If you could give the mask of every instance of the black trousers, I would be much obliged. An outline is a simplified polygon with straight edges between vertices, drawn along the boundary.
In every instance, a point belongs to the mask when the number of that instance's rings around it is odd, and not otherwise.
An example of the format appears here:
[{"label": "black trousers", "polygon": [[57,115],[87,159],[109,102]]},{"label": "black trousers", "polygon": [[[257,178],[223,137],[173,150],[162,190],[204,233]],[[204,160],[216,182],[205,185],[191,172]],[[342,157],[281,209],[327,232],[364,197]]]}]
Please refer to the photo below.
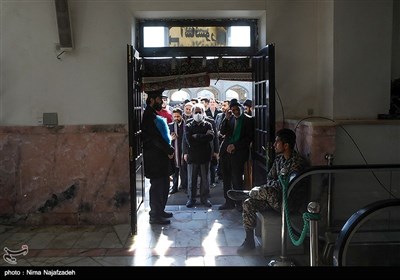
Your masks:
[{"label": "black trousers", "polygon": [[210,163],[210,174],[209,172],[210,178],[210,184],[214,184],[215,183],[216,171],[217,164],[216,163],[216,159],[214,163],[213,161],[213,159]]},{"label": "black trousers", "polygon": [[188,189],[188,165],[186,161],[182,160],[182,164],[181,165],[180,170],[181,186],[182,189]]},{"label": "black trousers", "polygon": [[231,200],[227,195],[228,190],[232,189],[237,190],[243,190],[244,161],[238,160],[235,156],[228,153],[224,153],[220,159],[220,163],[222,168],[223,178],[223,185],[224,197],[227,204],[234,205],[235,201]]},{"label": "black trousers", "polygon": [[173,182],[172,189],[176,189],[177,191],[178,187],[179,179],[180,168],[176,167],[175,166],[175,171],[173,175]]},{"label": "black trousers", "polygon": [[181,188],[186,189],[187,189],[188,182],[187,169],[187,163],[183,161],[180,167],[180,168],[175,167],[175,172],[173,176],[173,184],[172,188],[174,189],[178,189],[179,185],[179,179],[180,177],[181,184]]},{"label": "black trousers", "polygon": [[151,218],[159,218],[164,211],[168,199],[169,189],[169,176],[163,176],[165,177],[151,178],[150,179],[150,184],[151,184],[149,192],[149,198],[150,210],[149,214]]}]

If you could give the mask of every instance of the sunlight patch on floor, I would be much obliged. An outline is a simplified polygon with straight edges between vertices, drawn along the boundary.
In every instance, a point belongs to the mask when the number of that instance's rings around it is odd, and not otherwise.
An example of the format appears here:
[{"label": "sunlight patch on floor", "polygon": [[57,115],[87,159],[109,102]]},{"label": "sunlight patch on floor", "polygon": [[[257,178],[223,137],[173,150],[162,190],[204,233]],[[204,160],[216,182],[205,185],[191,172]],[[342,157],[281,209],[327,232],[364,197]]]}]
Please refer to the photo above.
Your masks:
[{"label": "sunlight patch on floor", "polygon": [[213,256],[221,254],[218,243],[218,236],[219,230],[222,226],[220,225],[222,224],[214,223],[207,236],[202,243],[202,247],[204,248],[205,256]]}]

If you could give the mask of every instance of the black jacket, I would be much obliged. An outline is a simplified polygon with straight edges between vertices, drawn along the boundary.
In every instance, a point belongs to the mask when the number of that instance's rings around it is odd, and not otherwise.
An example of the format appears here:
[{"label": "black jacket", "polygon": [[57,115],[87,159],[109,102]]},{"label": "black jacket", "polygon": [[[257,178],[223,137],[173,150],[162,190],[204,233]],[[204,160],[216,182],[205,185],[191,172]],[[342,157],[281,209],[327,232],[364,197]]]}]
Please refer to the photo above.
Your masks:
[{"label": "black jacket", "polygon": [[[214,137],[214,131],[212,126],[209,122],[205,120],[204,122],[198,123],[194,121],[189,122],[186,126],[185,141],[184,146],[185,144],[184,150],[188,155],[188,163],[202,164],[211,161],[211,155],[212,151],[211,147],[210,142],[212,142]],[[211,133],[207,135],[207,131],[211,131]],[[193,136],[196,135],[196,137]]]},{"label": "black jacket", "polygon": [[[250,145],[254,140],[254,119],[250,116],[243,114],[243,121],[240,134],[240,139],[233,143],[235,147],[234,157],[238,160],[245,162],[249,157],[250,149]],[[235,119],[233,115],[228,121],[225,117],[221,125],[221,134],[225,135],[224,139],[221,144],[220,151],[220,156],[224,156],[227,152],[226,150],[233,132],[234,128],[234,123]]]},{"label": "black jacket", "polygon": [[163,136],[159,130],[156,125],[156,120],[157,114],[155,110],[150,106],[146,106],[144,111],[142,120],[141,127],[142,132],[141,137],[143,144],[143,151],[144,169],[145,177],[150,178],[157,178],[171,175],[173,170],[174,162],[168,158],[168,155],[174,153],[174,148],[164,140]]}]

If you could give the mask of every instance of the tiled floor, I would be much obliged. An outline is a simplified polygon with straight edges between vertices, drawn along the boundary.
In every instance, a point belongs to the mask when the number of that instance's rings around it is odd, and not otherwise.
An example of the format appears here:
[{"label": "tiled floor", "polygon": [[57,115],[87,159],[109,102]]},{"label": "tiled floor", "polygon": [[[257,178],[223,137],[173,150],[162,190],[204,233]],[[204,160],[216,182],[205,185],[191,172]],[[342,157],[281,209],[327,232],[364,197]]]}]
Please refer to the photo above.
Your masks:
[{"label": "tiled floor", "polygon": [[[174,216],[171,220],[171,224],[166,226],[148,224],[148,201],[145,201],[145,208],[139,213],[138,222],[138,234],[132,237],[130,233],[130,226],[126,224],[111,226],[96,225],[88,226],[47,226],[39,227],[33,226],[17,227],[0,225],[0,247],[12,250],[21,250],[23,245],[28,245],[28,253],[15,256],[16,266],[267,266],[267,260],[261,255],[259,246],[249,254],[241,256],[236,253],[237,247],[241,245],[244,239],[241,214],[236,210],[217,211],[218,205],[214,205],[211,209],[201,206],[189,209],[182,205],[169,205],[166,210],[173,212]],[[2,266],[11,266],[4,259],[4,253],[3,258],[0,262]]]},{"label": "tiled floor", "polygon": [[[23,244],[28,246],[28,254],[15,256],[17,265],[28,266],[167,266],[265,266],[267,262],[265,258],[259,255],[259,247],[249,255],[241,256],[236,254],[237,247],[242,243],[244,236],[240,213],[235,210],[221,211],[214,209],[198,208],[190,210],[183,206],[168,206],[168,210],[174,213],[171,224],[166,226],[148,224],[148,216],[146,212],[139,214],[138,233],[135,237],[130,235],[130,228],[128,224],[112,226],[60,226],[24,227],[0,226],[0,243],[2,248],[6,247],[12,250],[20,250]],[[1,265],[11,265],[3,259]]]}]

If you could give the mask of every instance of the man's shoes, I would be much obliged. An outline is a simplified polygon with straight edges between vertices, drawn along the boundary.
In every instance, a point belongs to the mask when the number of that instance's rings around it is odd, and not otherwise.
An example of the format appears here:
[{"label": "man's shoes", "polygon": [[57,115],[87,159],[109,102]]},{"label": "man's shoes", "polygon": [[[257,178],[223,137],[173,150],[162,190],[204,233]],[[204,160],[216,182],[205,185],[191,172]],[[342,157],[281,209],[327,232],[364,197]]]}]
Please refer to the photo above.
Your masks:
[{"label": "man's shoes", "polygon": [[218,210],[229,210],[235,208],[235,206],[230,204],[225,203],[223,204],[220,206],[219,206]]},{"label": "man's shoes", "polygon": [[208,208],[212,207],[212,205],[210,201],[208,200],[200,202],[207,207],[210,207]]},{"label": "man's shoes", "polygon": [[194,207],[194,206],[196,202],[196,200],[191,200],[193,199],[189,200],[188,200],[186,204],[187,209],[188,208],[190,208]]},{"label": "man's shoes", "polygon": [[240,201],[245,200],[250,197],[249,194],[250,191],[246,190],[228,190],[227,195],[230,199],[237,201]]},{"label": "man's shoes", "polygon": [[156,224],[165,225],[170,224],[170,220],[168,220],[162,217],[150,217],[149,222],[151,224]]},{"label": "man's shoes", "polygon": [[251,251],[255,248],[255,243],[254,239],[250,240],[246,239],[242,244],[237,250],[237,254],[239,254],[239,255],[247,253]]},{"label": "man's shoes", "polygon": [[171,188],[169,192],[169,194],[174,194],[178,192],[178,189],[176,188]]},{"label": "man's shoes", "polygon": [[172,218],[173,217],[173,213],[169,212],[163,212],[161,215],[162,218]]}]

